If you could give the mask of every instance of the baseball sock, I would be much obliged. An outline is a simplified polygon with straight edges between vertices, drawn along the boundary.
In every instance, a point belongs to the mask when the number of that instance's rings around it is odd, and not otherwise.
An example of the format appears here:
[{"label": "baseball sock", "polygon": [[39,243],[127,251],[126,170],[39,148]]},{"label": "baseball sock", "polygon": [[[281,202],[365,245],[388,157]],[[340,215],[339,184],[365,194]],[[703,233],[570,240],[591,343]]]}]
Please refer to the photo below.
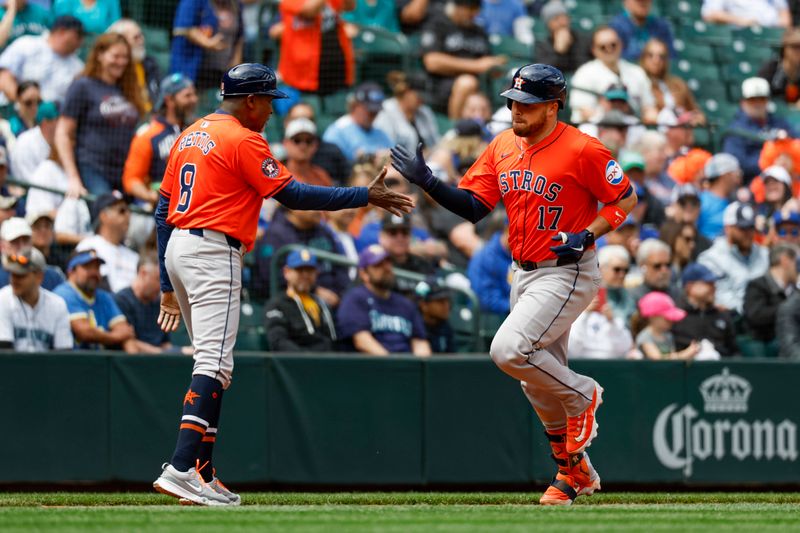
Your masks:
[{"label": "baseball sock", "polygon": [[218,405],[221,401],[222,391],[222,385],[218,380],[202,375],[194,375],[183,402],[183,412],[176,447],[170,462],[173,467],[179,471],[184,472],[195,465],[202,439],[205,437],[207,429],[211,426],[210,422],[218,412]]},{"label": "baseball sock", "polygon": [[206,465],[201,469],[200,473],[206,482],[212,481],[214,474],[214,470],[212,458],[214,445],[216,440],[220,415],[221,410],[222,398],[224,391],[220,391],[215,411],[208,421],[209,425],[200,443],[198,457],[200,465]]}]

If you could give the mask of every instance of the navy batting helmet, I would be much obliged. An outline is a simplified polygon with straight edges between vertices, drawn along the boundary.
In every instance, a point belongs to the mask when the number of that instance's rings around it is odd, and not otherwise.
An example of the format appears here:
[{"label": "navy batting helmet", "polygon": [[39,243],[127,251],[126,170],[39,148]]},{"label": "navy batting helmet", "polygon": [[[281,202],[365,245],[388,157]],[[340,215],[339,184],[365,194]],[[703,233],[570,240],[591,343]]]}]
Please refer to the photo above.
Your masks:
[{"label": "navy batting helmet", "polygon": [[560,70],[550,65],[544,64],[531,64],[522,67],[516,71],[512,79],[511,87],[499,95],[507,98],[507,105],[510,110],[512,101],[528,104],[554,101],[558,101],[559,109],[564,109],[566,102],[566,79]]},{"label": "navy batting helmet", "polygon": [[227,71],[223,76],[220,93],[221,96],[244,96],[252,94],[272,96],[277,99],[289,97],[277,88],[277,79],[274,71],[269,67],[256,63],[244,63],[236,66]]}]

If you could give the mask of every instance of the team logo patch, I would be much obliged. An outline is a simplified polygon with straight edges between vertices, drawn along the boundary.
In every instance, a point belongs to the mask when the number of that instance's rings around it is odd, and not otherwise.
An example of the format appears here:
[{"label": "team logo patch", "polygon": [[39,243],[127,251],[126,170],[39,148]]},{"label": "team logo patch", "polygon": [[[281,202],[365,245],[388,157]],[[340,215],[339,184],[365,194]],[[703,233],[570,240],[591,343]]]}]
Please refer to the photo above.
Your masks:
[{"label": "team logo patch", "polygon": [[518,89],[518,90],[522,89],[524,81],[524,79],[520,77],[517,77],[514,81],[514,89]]},{"label": "team logo patch", "polygon": [[279,175],[280,171],[279,165],[274,159],[270,158],[266,158],[262,163],[261,169],[265,176],[269,178],[275,178]]},{"label": "team logo patch", "polygon": [[618,185],[623,180],[624,174],[620,166],[616,161],[612,159],[607,163],[605,171],[605,177],[608,183],[612,185]]}]

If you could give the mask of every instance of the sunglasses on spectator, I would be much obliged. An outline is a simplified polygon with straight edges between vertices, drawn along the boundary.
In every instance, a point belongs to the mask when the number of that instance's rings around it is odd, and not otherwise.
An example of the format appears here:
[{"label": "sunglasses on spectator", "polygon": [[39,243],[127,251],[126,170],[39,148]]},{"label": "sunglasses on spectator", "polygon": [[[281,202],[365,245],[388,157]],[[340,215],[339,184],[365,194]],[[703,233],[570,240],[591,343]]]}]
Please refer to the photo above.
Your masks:
[{"label": "sunglasses on spectator", "polygon": [[129,212],[130,210],[128,206],[127,205],[121,204],[113,209],[113,211],[117,212],[119,214],[125,214]]},{"label": "sunglasses on spectator", "polygon": [[800,228],[796,228],[788,229],[782,228],[777,230],[777,234],[781,237],[785,237],[789,236],[796,237],[800,236]]},{"label": "sunglasses on spectator", "polygon": [[663,262],[665,263],[655,263],[649,266],[652,268],[658,270],[670,267],[669,263]]},{"label": "sunglasses on spectator", "polygon": [[311,136],[306,137],[302,137],[298,136],[291,139],[293,143],[298,144],[303,144],[310,145],[316,142],[316,138]]},{"label": "sunglasses on spectator", "polygon": [[24,266],[29,264],[30,260],[29,258],[23,255],[12,254],[7,256],[7,259],[10,261]]},{"label": "sunglasses on spectator", "polygon": [[680,235],[681,239],[682,239],[688,243],[694,242],[696,241],[696,237],[693,235]]},{"label": "sunglasses on spectator", "polygon": [[648,52],[644,55],[647,56],[645,57],[665,60],[667,58],[667,54],[665,53]]},{"label": "sunglasses on spectator", "polygon": [[27,100],[20,100],[19,103],[21,106],[28,107],[32,107],[32,106],[41,104],[42,101],[39,99],[31,99]]},{"label": "sunglasses on spectator", "polygon": [[388,229],[387,228],[386,233],[391,236],[398,236],[396,235],[408,236],[411,234],[410,229],[402,228],[391,228],[393,229]]},{"label": "sunglasses on spectator", "polygon": [[595,46],[604,52],[609,53],[614,51],[618,48],[619,44],[616,40],[611,42],[603,43],[599,43]]},{"label": "sunglasses on spectator", "polygon": [[629,267],[622,267],[618,266],[616,267],[612,267],[613,272],[616,274],[627,274],[629,271]]}]

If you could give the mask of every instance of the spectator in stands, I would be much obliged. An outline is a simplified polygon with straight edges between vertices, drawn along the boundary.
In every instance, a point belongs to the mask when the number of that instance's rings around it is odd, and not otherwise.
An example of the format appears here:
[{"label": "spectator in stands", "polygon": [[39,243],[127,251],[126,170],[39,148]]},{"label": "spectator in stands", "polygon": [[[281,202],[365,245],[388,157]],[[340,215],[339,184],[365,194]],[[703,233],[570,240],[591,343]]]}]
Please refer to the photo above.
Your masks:
[{"label": "spectator in stands", "polygon": [[99,195],[122,188],[122,177],[124,165],[137,123],[144,111],[144,104],[136,84],[136,76],[131,59],[130,48],[125,38],[119,34],[109,33],[101,35],[95,40],[82,75],[74,81],[67,92],[56,129],[55,142],[59,157],[69,179],[68,194],[74,197],[87,191]]},{"label": "spectator in stands", "polygon": [[[684,184],[674,187],[670,205],[665,210],[669,220],[679,224],[688,224],[697,227],[697,221],[699,217],[701,206],[700,193],[694,185],[690,184]],[[698,232],[696,236],[696,253],[698,248],[706,249],[711,246],[711,241]]]},{"label": "spectator in stands", "polygon": [[606,300],[614,316],[620,319],[627,325],[636,308],[636,302],[630,293],[625,287],[625,279],[630,269],[630,255],[624,246],[609,244],[598,249],[598,262],[602,279],[602,285],[606,292]]},{"label": "spectator in stands", "polygon": [[288,123],[285,129],[284,140],[284,146],[287,156],[285,165],[298,181],[311,185],[326,186],[332,186],[333,182],[326,170],[312,162],[315,153],[319,144],[316,126],[310,119],[298,118]]},{"label": "spectator in stands", "polygon": [[747,183],[760,172],[759,158],[764,141],[771,137],[793,137],[793,131],[786,119],[768,111],[770,92],[769,82],[762,78],[752,77],[742,81],[742,97],[740,107],[729,126],[723,142],[723,150],[735,156],[741,165]]},{"label": "spectator in stands", "polygon": [[0,8],[0,48],[3,48],[20,37],[29,35],[37,36],[47,32],[52,24],[52,14],[46,9],[39,5],[23,0],[7,0],[4,6]]},{"label": "spectator in stands", "polygon": [[279,72],[285,83],[299,90],[324,95],[336,92],[352,85],[354,81],[355,65],[352,43],[345,30],[345,25],[340,15],[355,8],[356,0],[316,0],[312,1],[300,0],[281,0],[280,5],[280,12],[284,26],[284,30],[281,38]]},{"label": "spectator in stands", "polygon": [[641,197],[633,214],[641,224],[650,224],[656,226],[660,226],[663,222],[665,218],[664,207],[659,200],[650,195],[648,185],[645,181],[645,161],[641,154],[631,151],[626,150],[619,154],[618,160],[621,167],[636,188],[637,195]]},{"label": "spectator in stands", "polygon": [[365,82],[357,87],[355,91],[348,97],[348,114],[341,117],[327,128],[323,136],[324,140],[338,146],[349,161],[353,162],[363,155],[369,154],[373,155],[382,153],[393,146],[392,141],[385,132],[375,127],[374,123],[378,114],[381,110],[385,96],[380,86],[372,82]]},{"label": "spectator in stands", "polygon": [[744,324],[750,337],[758,344],[757,348],[761,354],[766,354],[772,351],[777,353],[776,338],[776,325],[779,306],[793,294],[797,292],[798,270],[797,260],[798,252],[795,247],[785,244],[779,244],[772,247],[769,251],[769,269],[765,274],[749,281],[746,287],[744,299],[743,314]]},{"label": "spectator in stands", "polygon": [[[270,276],[273,254],[287,244],[299,244],[332,253],[341,254],[342,250],[332,230],[321,222],[321,213],[317,211],[295,211],[280,207],[276,212],[262,239],[257,242],[255,251],[256,265],[254,284],[255,293],[263,297],[270,295]],[[340,298],[349,284],[346,267],[332,265],[324,261],[319,268],[318,284],[315,294],[323,299],[329,307],[335,307],[339,305]]]},{"label": "spectator in stands", "polygon": [[[32,248],[32,231],[30,225],[22,218],[14,217],[4,221],[0,227],[0,253],[7,255],[18,255]],[[42,287],[48,290],[52,290],[64,281],[63,273],[56,267],[48,265],[44,269]],[[4,269],[0,269],[0,287],[3,287],[9,283],[9,272]]]},{"label": "spectator in stands", "polygon": [[424,323],[428,341],[433,353],[455,353],[454,333],[449,321],[451,309],[450,290],[434,277],[429,277],[424,281],[420,282],[416,285],[415,292],[418,307]]},{"label": "spectator in stands", "polygon": [[796,291],[793,295],[780,305],[778,309],[776,321],[776,331],[779,344],[779,352],[781,358],[796,361],[800,360],[800,292]]},{"label": "spectator in stands", "polygon": [[783,209],[773,214],[772,229],[774,233],[772,236],[772,242],[788,244],[800,247],[800,213]]},{"label": "spectator in stands", "polygon": [[2,264],[4,271],[10,272],[10,284],[0,289],[0,350],[13,350],[17,352],[40,352],[52,350],[71,350],[74,345],[66,303],[60,297],[41,287],[46,266],[44,256],[34,248],[29,248],[17,254],[3,255]]},{"label": "spectator in stands", "polygon": [[612,306],[608,301],[606,289],[601,287],[589,305],[579,316],[570,329],[569,333],[568,354],[569,359],[620,359],[626,357],[633,347],[633,339],[624,319],[615,315]]},{"label": "spectator in stands", "polygon": [[66,302],[69,314],[70,324],[78,349],[88,350],[93,349],[117,349],[121,347],[128,353],[135,353],[134,331],[118,307],[110,293],[100,288],[100,267],[104,262],[92,249],[73,253],[67,265],[68,280],[55,288],[54,292]]},{"label": "spectator in stands", "polygon": [[639,245],[636,255],[636,262],[642,275],[642,283],[631,290],[631,294],[636,301],[640,300],[647,294],[654,291],[666,293],[676,299],[680,296],[678,285],[678,280],[672,277],[672,261],[670,247],[661,240],[651,238],[645,240]]},{"label": "spectator in stands", "polygon": [[701,15],[704,21],[719,24],[728,24],[741,27],[759,26],[764,27],[781,27],[788,28],[793,24],[786,0],[703,0]]},{"label": "spectator in stands", "polygon": [[372,245],[363,250],[359,257],[359,276],[363,284],[348,291],[343,297],[337,313],[340,338],[351,341],[356,351],[371,355],[387,355],[395,353],[412,353],[417,356],[427,356],[431,354],[431,349],[420,312],[412,302],[391,289],[396,282],[389,254],[379,245]]},{"label": "spectator in stands", "polygon": [[52,251],[52,247],[55,242],[54,221],[54,215],[49,211],[33,211],[28,209],[26,215],[25,220],[31,228],[31,245],[40,251],[48,264],[56,265],[57,258],[53,257]]},{"label": "spectator in stands", "polygon": [[452,135],[448,132],[434,150],[429,159],[432,167],[441,177],[445,181],[452,183],[457,183],[485,149],[488,143],[482,137],[481,125],[472,119],[461,119],[455,123]]},{"label": "spectator in stands", "polygon": [[11,161],[11,171],[15,178],[24,181],[31,181],[31,176],[41,162],[45,160],[50,156],[51,148],[54,142],[54,135],[58,113],[56,105],[51,102],[44,102],[39,105],[36,120],[37,125],[21,133],[12,147],[9,147],[9,154]]},{"label": "spectator in stands", "polygon": [[595,30],[592,41],[592,53],[595,59],[584,64],[576,71],[571,83],[569,101],[572,112],[572,122],[579,123],[586,121],[592,116],[600,95],[612,84],[620,84],[626,87],[631,104],[634,110],[645,124],[655,123],[657,114],[650,81],[642,68],[621,58],[621,41],[616,31],[608,26],[601,26]]},{"label": "spectator in stands", "polygon": [[[491,141],[494,135],[487,128],[488,123],[492,117],[492,104],[488,96],[484,93],[479,91],[471,94],[467,96],[461,109],[459,115],[459,120],[471,120],[477,123],[481,128],[481,136],[487,143]],[[457,133],[454,128],[445,134],[445,139],[450,135]]]},{"label": "spectator in stands", "polygon": [[[200,91],[218,87],[223,73],[233,66],[242,62],[243,27],[240,3],[235,0],[180,0],[176,8],[172,31],[173,37],[171,45],[170,68],[171,73],[179,72],[189,77]],[[283,45],[286,39],[289,32],[285,32]]]},{"label": "spectator in stands", "polygon": [[37,124],[38,111],[41,103],[41,94],[39,84],[34,81],[30,81],[26,80],[19,83],[17,91],[17,98],[13,108],[13,113],[8,120],[13,140],[23,132],[33,127]]},{"label": "spectator in stands", "polygon": [[18,202],[19,204],[19,198],[15,196],[11,195],[11,193],[6,190],[1,192],[0,193],[0,226],[6,221],[15,216]]},{"label": "spectator in stands", "polygon": [[506,226],[503,230],[494,234],[484,247],[477,251],[471,259],[467,271],[471,287],[477,296],[483,311],[502,315],[508,314],[510,307],[510,281],[512,277],[512,259],[508,242],[508,227]]},{"label": "spectator in stands", "polygon": [[306,249],[292,251],[287,257],[282,273],[286,283],[286,291],[275,295],[266,307],[266,334],[270,349],[277,352],[332,352],[337,337],[333,317],[324,300],[314,294],[318,272],[318,264],[316,256]]},{"label": "spectator in stands", "polygon": [[686,318],[686,312],[676,306],[672,298],[662,292],[652,292],[643,297],[638,303],[638,314],[633,318],[634,325],[633,329],[636,334],[635,344],[647,359],[656,360],[687,360],[692,359],[700,352],[700,344],[696,341],[692,341],[685,349],[677,351],[675,339],[671,330],[674,324]]},{"label": "spectator in stands", "polygon": [[623,44],[623,50],[622,55],[623,59],[636,63],[643,56],[649,42],[656,40],[665,45],[664,53],[674,57],[673,36],[669,23],[666,19],[652,14],[652,0],[623,0],[624,11],[613,18],[608,23],[618,34]]},{"label": "spectator in stands", "polygon": [[394,97],[384,100],[382,109],[375,120],[374,127],[386,133],[394,144],[399,144],[414,152],[420,142],[424,148],[430,150],[438,143],[440,137],[437,123],[433,111],[424,103],[420,92],[422,88],[415,79],[407,77],[405,73],[394,71],[388,75],[388,82]]},{"label": "spectator in stands", "polygon": [[[426,259],[411,252],[411,240],[412,224],[410,215],[398,216],[387,213],[383,219],[379,235],[378,242],[389,255],[393,266],[397,268],[431,276],[435,271],[435,266]],[[412,299],[417,283],[416,281],[397,277],[394,290],[407,297]]]},{"label": "spectator in stands", "polygon": [[63,15],[69,15],[74,16],[81,21],[86,31],[91,34],[102,34],[115,22],[121,17],[120,0],[54,0],[53,7],[53,11],[56,16]]},{"label": "spectator in stands", "polygon": [[160,82],[162,78],[161,71],[155,59],[147,54],[146,42],[144,34],[138,23],[131,19],[125,18],[118,20],[109,27],[107,31],[123,35],[131,48],[131,56],[138,86],[145,104],[145,112],[153,110],[158,111],[156,104],[160,94]]},{"label": "spectator in stands", "polygon": [[[783,138],[766,141],[763,146],[759,160],[759,167],[765,169],[774,166],[783,167],[789,174],[791,178],[791,187],[792,196],[800,199],[800,139]],[[757,176],[749,183],[749,188],[755,202],[764,202],[764,185],[761,176]]]},{"label": "spectator in stands", "polygon": [[706,267],[698,263],[692,263],[685,268],[681,276],[681,280],[683,287],[683,293],[677,305],[686,312],[685,318],[675,323],[672,328],[677,350],[682,350],[689,347],[695,341],[705,339],[709,340],[716,351],[723,357],[729,357],[737,355],[739,350],[736,344],[736,334],[731,313],[715,308],[715,287],[718,277]]},{"label": "spectator in stands", "polygon": [[[336,211],[331,211],[327,213],[328,225],[334,233],[342,250],[342,254],[352,261],[357,263],[358,259],[358,252],[355,240],[349,228],[358,215],[359,209],[354,207],[353,209],[344,209]],[[357,277],[357,267],[350,267],[348,270],[348,275],[351,281],[355,281]]]},{"label": "spectator in stands", "polygon": [[665,136],[659,132],[650,130],[643,133],[632,147],[632,151],[640,153],[644,161],[644,184],[649,194],[664,206],[669,205],[672,192],[675,186],[675,182],[666,172],[666,165],[667,157]]},{"label": "spectator in stands", "polygon": [[376,27],[396,33],[400,31],[397,6],[395,2],[387,0],[354,0],[355,6],[353,10],[343,13],[341,17],[343,20],[355,26],[354,31],[357,33],[362,27]]},{"label": "spectator in stands", "polygon": [[788,27],[784,33],[779,57],[766,61],[759,69],[758,76],[767,80],[770,86],[771,96],[790,104],[796,104],[800,99],[800,27]]},{"label": "spectator in stands", "polygon": [[198,102],[198,98],[193,82],[182,74],[176,73],[166,77],[161,83],[161,92],[156,103],[156,112],[145,129],[141,127],[131,143],[122,177],[122,182],[126,193],[137,199],[154,206],[158,199],[158,193],[155,188],[160,182],[164,174],[168,157],[173,144],[180,134],[194,119],[194,113]]},{"label": "spectator in stands", "polygon": [[738,160],[729,153],[718,153],[708,160],[704,168],[704,174],[706,181],[706,189],[700,194],[701,207],[697,225],[700,233],[710,239],[714,239],[723,233],[723,213],[734,197],[735,192],[741,184],[742,176],[742,170]]},{"label": "spectator in stands", "polygon": [[[327,171],[336,186],[347,184],[351,173],[351,165],[338,146],[323,139],[319,139],[317,149],[312,159],[312,163],[321,167]],[[292,121],[298,118],[306,118],[316,123],[314,109],[308,103],[300,102],[289,109],[284,120],[284,128]]]},{"label": "spectator in stands", "polygon": [[774,165],[762,171],[760,177],[763,184],[764,197],[763,201],[756,204],[756,230],[763,234],[767,234],[771,228],[771,224],[773,215],[780,211],[786,203],[792,196],[792,179],[786,169],[778,165]]},{"label": "spectator in stands", "polygon": [[533,20],[528,16],[525,5],[522,0],[482,0],[480,12],[475,22],[489,35],[511,37],[518,42],[528,45],[534,44],[533,27]]},{"label": "spectator in stands", "polygon": [[551,0],[542,8],[537,25],[540,21],[548,28],[548,35],[546,39],[536,39],[534,57],[539,62],[553,65],[566,74],[575,72],[581,65],[588,62],[592,59],[590,37],[584,33],[571,28],[571,19],[565,5],[559,0]]},{"label": "spectator in stands", "polygon": [[633,217],[629,215],[617,229],[606,234],[603,239],[607,245],[620,245],[629,253],[631,257],[635,257],[636,253],[640,244],[640,226],[637,220]]},{"label": "spectator in stands", "polygon": [[[678,115],[689,113],[686,121],[693,126],[705,124],[705,117],[686,82],[681,78],[670,73],[669,64],[670,49],[661,39],[651,39],[645,43],[638,61],[650,80],[652,93],[655,99],[655,105],[658,112],[668,108]],[[634,2],[639,2],[642,0],[628,0]]]},{"label": "spectator in stands", "polygon": [[116,292],[113,296],[116,303],[133,329],[134,337],[131,341],[131,350],[136,353],[151,354],[161,353],[166,349],[171,348],[169,334],[162,331],[158,324],[158,318],[160,311],[160,297],[159,266],[157,257],[152,253],[146,253],[141,256],[137,268],[137,273],[130,286]]},{"label": "spectator in stands", "polygon": [[685,154],[691,149],[694,144],[694,140],[693,121],[695,116],[692,112],[684,111],[677,113],[675,109],[667,107],[661,110],[658,115],[657,122],[660,131],[665,136],[666,142],[665,148],[668,159],[673,159]]},{"label": "spectator in stands", "polygon": [[421,49],[424,68],[428,73],[433,92],[431,104],[437,112],[446,112],[452,121],[457,119],[467,97],[480,89],[478,77],[506,64],[508,58],[492,55],[487,33],[474,22],[480,10],[481,0],[448,0],[443,13],[432,16],[426,24],[421,36]]},{"label": "spectator in stands", "polygon": [[124,245],[124,241],[128,231],[131,215],[130,208],[121,194],[116,191],[99,196],[92,205],[92,218],[96,227],[96,233],[84,239],[77,245],[76,250],[94,250],[99,258],[103,259],[103,266],[100,272],[106,280],[111,291],[117,292],[130,286],[136,276],[139,258],[137,253]]},{"label": "spectator in stands", "polygon": [[711,159],[712,154],[704,149],[696,148],[691,148],[687,150],[683,150],[677,154],[669,162],[667,168],[667,175],[678,184],[700,184],[703,177],[703,171],[704,165]]},{"label": "spectator in stands", "polygon": [[687,265],[696,259],[699,254],[695,251],[697,240],[697,229],[695,225],[690,223],[681,223],[669,220],[659,227],[660,229],[659,240],[666,242],[670,249],[672,262],[671,267],[673,279],[681,279],[682,274]]},{"label": "spectator in stands", "polygon": [[603,114],[596,124],[597,128],[597,138],[612,154],[613,158],[619,158],[621,153],[628,146],[628,133],[631,126],[639,123],[638,119],[633,116],[627,115],[615,109],[611,109]]},{"label": "spectator in stands", "polygon": [[751,205],[733,202],[725,210],[723,215],[724,235],[717,238],[711,248],[700,254],[697,261],[707,267],[719,277],[716,288],[716,302],[718,307],[741,314],[747,285],[752,280],[761,276],[769,269],[768,250],[754,242],[755,226],[755,212]]},{"label": "spectator in stands", "polygon": [[0,55],[0,88],[9,101],[16,101],[19,80],[37,81],[40,85],[42,98],[47,101],[62,101],[73,80],[83,67],[83,62],[75,55],[83,42],[84,32],[82,23],[74,17],[67,15],[55,18],[49,34],[23,36],[11,43]]}]

